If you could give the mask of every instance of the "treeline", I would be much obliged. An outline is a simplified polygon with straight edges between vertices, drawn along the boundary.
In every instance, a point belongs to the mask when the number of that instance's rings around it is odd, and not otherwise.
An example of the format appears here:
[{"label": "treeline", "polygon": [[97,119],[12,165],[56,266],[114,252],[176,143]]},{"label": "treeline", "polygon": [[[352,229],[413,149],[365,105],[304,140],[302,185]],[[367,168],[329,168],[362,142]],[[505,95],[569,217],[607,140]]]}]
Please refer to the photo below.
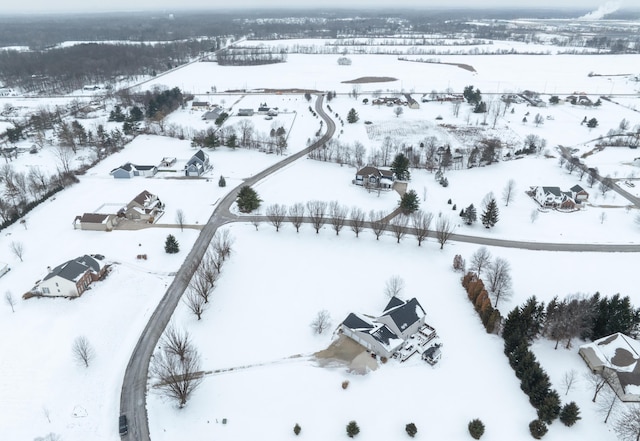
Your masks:
[{"label": "treeline", "polygon": [[274,125],[268,134],[257,132],[253,123],[248,120],[242,120],[240,123],[233,125],[216,128],[211,127],[203,131],[197,132],[192,136],[192,146],[197,147],[215,148],[221,146],[226,146],[232,148],[236,148],[240,147],[250,149],[257,149],[269,153],[283,154],[287,147],[287,134],[286,129],[282,126]]},{"label": "treeline", "polygon": [[35,52],[0,51],[0,79],[6,86],[20,89],[28,93],[65,93],[79,89],[88,84],[103,84],[107,86],[122,77],[129,78],[141,75],[153,75],[189,61],[203,52],[210,50],[215,43],[208,39],[160,44],[120,44],[92,43]]},{"label": "treeline", "polygon": [[251,47],[234,47],[221,50],[216,53],[216,59],[219,65],[243,66],[246,65],[257,65],[272,64],[286,62],[287,58],[286,48],[276,48],[272,46],[259,45]]}]

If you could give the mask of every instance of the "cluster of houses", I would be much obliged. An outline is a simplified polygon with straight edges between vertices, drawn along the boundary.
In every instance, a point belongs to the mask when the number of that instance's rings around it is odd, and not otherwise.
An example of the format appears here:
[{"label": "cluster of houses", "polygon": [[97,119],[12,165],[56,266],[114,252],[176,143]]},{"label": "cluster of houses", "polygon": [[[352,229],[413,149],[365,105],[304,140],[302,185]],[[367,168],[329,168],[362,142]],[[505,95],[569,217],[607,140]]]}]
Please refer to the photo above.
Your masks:
[{"label": "cluster of houses", "polygon": [[527,194],[531,196],[542,208],[550,208],[569,211],[579,209],[583,203],[587,201],[590,194],[579,185],[575,185],[568,191],[562,191],[559,187],[551,186],[543,186],[531,187]]},{"label": "cluster of houses", "polygon": [[[172,157],[164,157],[158,165],[145,165],[135,164],[128,162],[110,171],[110,174],[117,179],[129,179],[135,177],[154,177],[159,171],[173,167],[176,162],[176,158]],[[207,171],[212,168],[208,154],[202,150],[198,150],[186,163],[183,169],[185,176],[201,176]]]},{"label": "cluster of houses", "polygon": [[438,362],[441,357],[440,344],[436,342],[437,335],[435,329],[425,323],[426,313],[416,298],[404,301],[394,296],[384,309],[381,315],[376,317],[364,314],[350,313],[340,325],[337,332],[357,342],[377,357],[394,358],[402,362],[417,354],[432,365]]},{"label": "cluster of houses", "polygon": [[111,231],[123,220],[127,220],[139,222],[152,223],[156,222],[164,213],[164,205],[156,195],[144,190],[127,204],[115,213],[85,213],[76,217],[73,224],[75,229],[95,231]]},{"label": "cluster of houses", "polygon": [[[224,109],[218,105],[202,101],[193,101],[191,108],[194,111],[204,111],[202,119],[206,121],[215,121],[221,116],[224,111]],[[278,115],[278,109],[269,107],[266,103],[261,103],[257,110],[250,108],[242,108],[237,110],[236,115],[244,117],[252,117],[255,113],[274,117]]]},{"label": "cluster of houses", "polygon": [[96,254],[92,255],[83,255],[63,263],[52,269],[48,267],[48,274],[42,279],[38,281],[35,285],[25,296],[65,297],[70,298],[78,297],[89,288],[92,283],[102,279],[106,275],[109,265],[103,264],[104,256]]},{"label": "cluster of houses", "polygon": [[424,103],[432,101],[441,102],[463,102],[465,97],[461,94],[445,93],[436,93],[438,94],[422,95],[421,101]]},{"label": "cluster of houses", "polygon": [[379,106],[384,105],[389,107],[398,106],[407,106],[412,109],[419,109],[420,107],[419,103],[409,94],[404,94],[404,100],[398,97],[384,97],[376,98],[372,100],[372,105],[376,105]]},{"label": "cluster of houses", "polygon": [[601,374],[620,400],[624,402],[640,402],[640,342],[622,333],[618,333],[598,339],[580,347],[578,352],[592,372]]}]

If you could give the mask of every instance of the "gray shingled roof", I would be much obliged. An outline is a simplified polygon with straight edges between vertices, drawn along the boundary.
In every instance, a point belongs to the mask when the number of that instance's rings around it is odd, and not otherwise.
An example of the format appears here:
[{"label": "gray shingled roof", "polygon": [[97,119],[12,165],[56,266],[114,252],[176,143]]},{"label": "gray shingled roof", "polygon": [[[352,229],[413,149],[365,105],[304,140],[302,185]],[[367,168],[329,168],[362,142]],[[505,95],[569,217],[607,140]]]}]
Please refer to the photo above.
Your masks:
[{"label": "gray shingled roof", "polygon": [[412,299],[401,305],[386,311],[383,315],[387,315],[390,316],[398,328],[403,331],[411,325],[418,321],[421,317],[425,316],[425,312],[415,297]]},{"label": "gray shingled roof", "polygon": [[351,329],[372,329],[374,325],[362,319],[355,314],[351,312],[343,322],[344,325]]},{"label": "gray shingled roof", "polygon": [[54,268],[43,280],[47,280],[55,276],[57,276],[74,282],[89,269],[97,273],[100,271],[100,265],[95,259],[87,255],[85,255],[66,262]]}]

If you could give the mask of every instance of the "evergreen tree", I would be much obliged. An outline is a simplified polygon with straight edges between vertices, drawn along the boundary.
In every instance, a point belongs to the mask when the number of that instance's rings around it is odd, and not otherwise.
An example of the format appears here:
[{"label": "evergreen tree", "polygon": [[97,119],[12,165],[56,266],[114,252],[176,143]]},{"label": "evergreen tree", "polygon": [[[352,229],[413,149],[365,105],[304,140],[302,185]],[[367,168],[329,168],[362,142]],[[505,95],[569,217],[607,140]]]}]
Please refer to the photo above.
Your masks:
[{"label": "evergreen tree", "polygon": [[413,438],[417,433],[417,428],[415,424],[413,423],[408,423],[405,427],[405,429],[408,435]]},{"label": "evergreen tree", "polygon": [[402,196],[399,204],[403,214],[407,215],[413,213],[418,210],[419,206],[419,198],[417,193],[413,190],[410,190]]},{"label": "evergreen tree", "polygon": [[347,118],[347,122],[351,124],[356,123],[359,119],[359,117],[355,109],[353,107],[348,113]]},{"label": "evergreen tree", "polygon": [[491,228],[498,222],[498,218],[499,212],[497,204],[494,198],[491,198],[484,211],[481,216],[481,220],[483,225],[487,228]]},{"label": "evergreen tree", "polygon": [[471,436],[476,440],[481,438],[481,437],[484,433],[485,427],[483,423],[480,419],[475,419],[468,423],[468,429]]},{"label": "evergreen tree", "polygon": [[538,419],[545,422],[545,423],[550,424],[559,416],[561,408],[561,404],[559,395],[555,390],[551,390],[547,395],[542,403],[538,409]]},{"label": "evergreen tree", "polygon": [[487,111],[487,106],[485,102],[483,101],[481,101],[475,105],[473,111],[475,113],[486,113]]},{"label": "evergreen tree", "polygon": [[242,213],[248,213],[258,208],[262,201],[258,196],[257,192],[250,187],[245,185],[240,190],[236,201],[239,209]]},{"label": "evergreen tree", "polygon": [[352,438],[357,435],[360,431],[358,424],[354,421],[350,421],[346,427],[346,431],[349,437]]},{"label": "evergreen tree", "polygon": [[301,431],[301,427],[296,423],[293,429],[294,432],[297,437]]},{"label": "evergreen tree", "polygon": [[463,218],[466,224],[469,225],[473,224],[477,219],[477,214],[476,209],[473,204],[470,204],[464,211]]},{"label": "evergreen tree", "polygon": [[170,254],[174,254],[179,252],[179,244],[175,237],[171,234],[167,236],[165,243],[165,252]]},{"label": "evergreen tree", "polygon": [[226,187],[226,181],[224,177],[224,176],[221,175],[218,183],[219,187]]},{"label": "evergreen tree", "polygon": [[540,439],[546,434],[548,430],[547,426],[543,421],[537,420],[533,420],[529,425],[530,432],[532,436],[536,439]]},{"label": "evergreen tree", "polygon": [[640,310],[634,308],[628,296],[621,297],[619,293],[610,298],[605,297],[601,298],[598,292],[591,299],[595,311],[595,315],[590,337],[594,340],[609,335],[619,332],[632,335],[636,333],[640,322]]},{"label": "evergreen tree", "polygon": [[587,123],[587,127],[592,128],[594,128],[598,126],[598,120],[595,118],[591,118]]},{"label": "evergreen tree", "polygon": [[571,402],[564,405],[560,413],[559,418],[561,422],[565,425],[569,427],[576,423],[576,422],[582,418],[579,416],[580,412],[578,407],[575,402]]},{"label": "evergreen tree", "polygon": [[398,153],[395,157],[391,165],[391,171],[396,175],[397,179],[402,180],[410,180],[409,163],[409,159],[402,153]]},{"label": "evergreen tree", "polygon": [[447,146],[442,155],[440,161],[440,163],[443,168],[449,168],[452,164],[452,155],[451,151],[450,146]]}]

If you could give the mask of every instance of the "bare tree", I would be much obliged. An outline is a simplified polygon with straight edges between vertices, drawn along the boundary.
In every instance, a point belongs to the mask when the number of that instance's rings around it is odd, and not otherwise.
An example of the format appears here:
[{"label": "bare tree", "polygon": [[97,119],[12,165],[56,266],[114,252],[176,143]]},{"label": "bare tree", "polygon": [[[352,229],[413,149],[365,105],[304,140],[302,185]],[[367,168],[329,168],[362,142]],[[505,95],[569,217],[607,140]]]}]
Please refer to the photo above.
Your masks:
[{"label": "bare tree", "polygon": [[53,153],[58,162],[58,166],[60,173],[67,174],[71,172],[71,161],[73,160],[74,154],[73,150],[68,147],[58,145],[53,149]]},{"label": "bare tree", "polygon": [[176,222],[179,226],[181,230],[182,231],[183,231],[185,220],[185,215],[182,209],[177,209],[176,212],[175,220]]},{"label": "bare tree", "polygon": [[623,441],[636,441],[640,440],[640,406],[636,404],[625,406],[625,408],[615,420],[614,429],[619,439]]},{"label": "bare tree", "polygon": [[607,217],[607,215],[603,210],[598,217],[599,219],[601,224],[603,224]]},{"label": "bare tree", "polygon": [[576,377],[577,373],[574,369],[570,369],[572,370],[565,372],[562,381],[562,385],[564,386],[565,390],[565,395],[567,395],[575,383],[576,381]]},{"label": "bare tree", "polygon": [[515,188],[516,187],[514,179],[510,179],[505,186],[503,190],[502,197],[502,199],[505,204],[505,206],[508,206],[510,202],[514,198]]},{"label": "bare tree", "polygon": [[287,208],[285,205],[281,205],[276,203],[266,207],[265,213],[270,223],[275,227],[277,232],[284,222],[286,217],[287,212]]},{"label": "bare tree", "polygon": [[320,310],[317,314],[313,320],[310,325],[314,332],[318,334],[322,334],[331,324],[331,320],[329,312],[326,310]]},{"label": "bare tree", "polygon": [[229,230],[218,230],[215,234],[212,241],[212,245],[215,252],[223,261],[230,256],[232,248],[233,240],[230,234]]},{"label": "bare tree", "polygon": [[207,304],[202,296],[197,292],[192,289],[189,289],[186,294],[184,300],[185,304],[192,313],[200,320],[202,315],[203,314]]},{"label": "bare tree", "polygon": [[593,168],[588,170],[587,182],[590,187],[591,189],[598,180],[598,172],[597,168]]},{"label": "bare tree", "polygon": [[602,195],[605,196],[607,192],[608,192],[612,189],[614,184],[612,178],[608,175],[600,181],[599,189]]},{"label": "bare tree", "polygon": [[440,246],[441,251],[449,238],[454,234],[455,226],[448,217],[443,216],[439,216],[436,222],[436,237]]},{"label": "bare tree", "polygon": [[10,292],[12,291],[7,290],[5,293],[5,302],[9,305],[12,310],[12,313],[16,312],[15,311],[14,307],[16,304],[15,298],[14,298],[12,293]]},{"label": "bare tree", "polygon": [[78,363],[87,367],[94,356],[94,351],[91,345],[88,340],[85,336],[78,336],[74,341],[72,348],[72,352],[74,357]]},{"label": "bare tree", "polygon": [[296,232],[299,232],[299,229],[302,224],[304,220],[305,209],[304,204],[300,203],[294,203],[289,209],[289,219],[296,229]]},{"label": "bare tree", "polygon": [[336,201],[333,201],[329,204],[330,222],[337,236],[344,226],[348,212],[348,208],[340,204]]},{"label": "bare tree", "polygon": [[401,214],[392,219],[390,223],[390,227],[392,232],[398,243],[403,239],[407,232],[407,228],[409,220],[409,217]]},{"label": "bare tree", "polygon": [[307,206],[308,215],[314,228],[317,235],[322,227],[323,227],[326,222],[327,203],[323,201],[314,200],[312,201],[308,201],[306,206]]},{"label": "bare tree", "polygon": [[189,354],[192,347],[192,344],[190,335],[186,329],[179,329],[174,323],[170,323],[165,330],[160,341],[160,345],[164,351],[172,354],[178,357],[180,360],[184,360]]},{"label": "bare tree", "polygon": [[383,211],[379,211],[375,212],[372,209],[369,214],[370,224],[373,231],[376,237],[376,240],[379,240],[379,238],[383,233],[385,231],[388,224],[385,213]]},{"label": "bare tree", "polygon": [[218,273],[215,267],[210,271],[203,267],[201,262],[192,277],[189,283],[189,288],[195,293],[203,299],[204,303],[208,303],[209,298],[213,290],[215,281]]},{"label": "bare tree", "polygon": [[418,242],[418,245],[421,246],[422,242],[428,237],[429,229],[431,225],[433,217],[433,214],[429,212],[426,213],[420,210],[413,213],[412,218],[412,222],[413,232]]},{"label": "bare tree", "polygon": [[610,387],[603,390],[601,395],[601,399],[597,401],[598,412],[605,417],[603,422],[606,424],[611,415],[617,413],[616,410],[617,406],[620,402],[616,393]]},{"label": "bare tree", "polygon": [[404,111],[402,107],[398,106],[394,109],[394,114],[397,116],[395,117],[399,117],[403,112]]},{"label": "bare tree", "polygon": [[385,293],[389,298],[396,297],[400,297],[401,292],[405,289],[405,283],[403,279],[398,275],[394,275],[386,281],[385,286]]},{"label": "bare tree", "polygon": [[352,207],[350,217],[351,217],[350,224],[352,231],[355,233],[356,237],[359,237],[359,233],[363,230],[365,223],[365,212],[361,208],[357,207]]},{"label": "bare tree", "polygon": [[512,295],[512,281],[510,273],[510,264],[503,258],[498,257],[487,267],[486,282],[487,282],[486,286],[489,293],[495,299],[494,307],[497,307],[498,303],[501,299],[506,300]]},{"label": "bare tree", "polygon": [[11,250],[15,256],[19,258],[21,262],[23,262],[24,248],[23,243],[21,242],[12,241],[10,245]]},{"label": "bare tree", "polygon": [[599,393],[607,383],[607,378],[612,375],[608,371],[604,370],[599,373],[590,370],[590,371],[584,374],[584,377],[587,381],[594,389],[594,394],[592,400],[595,404],[597,397]]},{"label": "bare tree", "polygon": [[252,217],[251,223],[255,228],[257,232],[261,223],[260,217],[258,217],[258,213],[256,213],[256,216]]},{"label": "bare tree", "polygon": [[185,334],[187,339],[186,346],[187,348],[182,355],[177,354],[172,349],[168,349],[165,345],[161,345],[160,349],[154,354],[150,367],[150,371],[157,379],[156,387],[161,390],[164,395],[177,401],[179,408],[183,408],[186,404],[190,396],[202,381],[202,376],[200,372],[200,356],[188,339],[188,335]]},{"label": "bare tree", "polygon": [[479,278],[482,273],[482,269],[490,265],[491,259],[491,254],[486,247],[481,247],[472,255],[471,266],[471,270],[475,271]]}]

